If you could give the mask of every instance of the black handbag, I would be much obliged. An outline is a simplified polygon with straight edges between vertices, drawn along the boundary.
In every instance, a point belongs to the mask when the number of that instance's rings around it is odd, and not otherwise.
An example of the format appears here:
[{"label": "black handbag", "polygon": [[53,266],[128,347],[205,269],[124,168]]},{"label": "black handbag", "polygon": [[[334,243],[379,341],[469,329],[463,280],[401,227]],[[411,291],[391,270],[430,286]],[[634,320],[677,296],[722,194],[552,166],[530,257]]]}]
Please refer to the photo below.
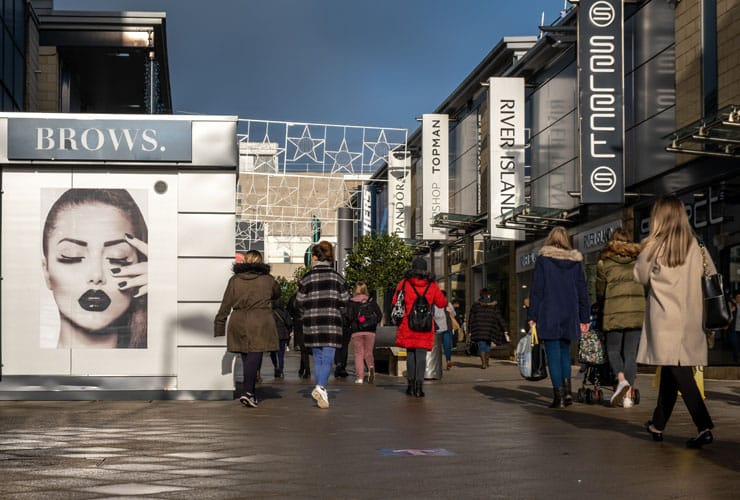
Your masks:
[{"label": "black handbag", "polygon": [[699,243],[702,255],[704,271],[701,281],[703,298],[703,328],[706,330],[721,330],[726,328],[730,324],[732,317],[727,299],[724,293],[722,275],[718,273],[712,274],[708,274],[707,260],[709,257],[703,243]]}]

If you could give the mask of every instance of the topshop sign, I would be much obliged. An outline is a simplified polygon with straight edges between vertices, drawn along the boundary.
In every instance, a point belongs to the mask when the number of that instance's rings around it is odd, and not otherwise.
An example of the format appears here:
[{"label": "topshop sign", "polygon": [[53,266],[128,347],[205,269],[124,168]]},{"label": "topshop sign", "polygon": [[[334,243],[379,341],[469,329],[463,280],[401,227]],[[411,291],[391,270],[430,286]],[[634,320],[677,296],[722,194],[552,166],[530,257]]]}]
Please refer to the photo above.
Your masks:
[{"label": "topshop sign", "polygon": [[623,134],[623,76],[622,37],[623,23],[622,0],[581,0],[579,4],[578,33],[579,84],[581,184],[581,198],[583,203],[624,203]]}]

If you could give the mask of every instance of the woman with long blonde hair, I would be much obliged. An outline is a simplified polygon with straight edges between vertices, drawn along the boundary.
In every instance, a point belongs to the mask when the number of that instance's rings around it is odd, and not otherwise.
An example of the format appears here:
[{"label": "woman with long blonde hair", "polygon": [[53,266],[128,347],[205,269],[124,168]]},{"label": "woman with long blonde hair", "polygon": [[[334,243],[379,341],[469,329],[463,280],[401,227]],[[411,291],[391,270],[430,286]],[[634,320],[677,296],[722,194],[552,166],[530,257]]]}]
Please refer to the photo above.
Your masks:
[{"label": "woman with long blonde hair", "polygon": [[707,365],[707,344],[702,325],[702,302],[701,281],[705,260],[709,274],[716,272],[711,259],[699,245],[690,226],[684,205],[677,197],[658,198],[652,210],[649,235],[642,241],[642,250],[634,267],[634,278],[648,288],[648,297],[637,359],[638,363],[660,366],[660,384],[657,402],[652,418],[645,427],[655,441],[662,441],[664,431],[680,391],[698,432],[698,436],[687,441],[688,448],[699,448],[713,441],[712,433],[713,423],[693,377],[693,367]]}]

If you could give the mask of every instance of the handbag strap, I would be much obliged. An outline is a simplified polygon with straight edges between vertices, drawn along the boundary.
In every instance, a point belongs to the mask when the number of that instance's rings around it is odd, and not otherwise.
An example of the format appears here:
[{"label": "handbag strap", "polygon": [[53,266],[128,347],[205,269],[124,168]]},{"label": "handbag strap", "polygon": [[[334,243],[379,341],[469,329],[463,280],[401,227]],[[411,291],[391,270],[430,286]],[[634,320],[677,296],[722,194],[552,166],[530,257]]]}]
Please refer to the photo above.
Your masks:
[{"label": "handbag strap", "polygon": [[707,260],[707,251],[705,246],[702,240],[698,238],[697,237],[697,242],[700,248],[701,256],[702,254],[703,272],[704,276],[709,276]]}]

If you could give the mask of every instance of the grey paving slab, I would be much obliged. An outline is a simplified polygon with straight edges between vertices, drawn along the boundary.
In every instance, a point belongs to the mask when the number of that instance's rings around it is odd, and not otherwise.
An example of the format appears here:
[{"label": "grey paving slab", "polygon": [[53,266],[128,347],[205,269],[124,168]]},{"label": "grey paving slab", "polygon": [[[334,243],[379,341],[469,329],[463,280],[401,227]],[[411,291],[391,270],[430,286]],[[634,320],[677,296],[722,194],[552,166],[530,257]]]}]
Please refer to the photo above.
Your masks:
[{"label": "grey paving slab", "polygon": [[309,394],[314,384],[297,378],[297,357],[290,353],[285,381],[273,382],[267,370],[258,391],[260,407],[246,408],[234,401],[200,401],[0,402],[0,477],[7,481],[0,498],[77,498],[132,497],[155,498],[340,498],[344,499],[485,498],[559,499],[598,498],[648,498],[735,499],[740,483],[740,381],[706,381],[707,403],[715,422],[715,443],[702,450],[686,450],[684,443],[695,431],[680,399],[662,443],[653,443],[642,427],[651,415],[656,395],[649,375],[638,375],[642,403],[630,409],[580,404],[559,411],[546,408],[552,394],[546,381],[534,383],[521,380],[513,364],[497,362],[484,372],[472,358],[456,356],[454,369],[444,372],[442,380],[425,384],[426,399],[408,398],[404,380],[379,374],[376,386],[353,384],[353,378],[330,381],[330,409],[318,409]]}]

